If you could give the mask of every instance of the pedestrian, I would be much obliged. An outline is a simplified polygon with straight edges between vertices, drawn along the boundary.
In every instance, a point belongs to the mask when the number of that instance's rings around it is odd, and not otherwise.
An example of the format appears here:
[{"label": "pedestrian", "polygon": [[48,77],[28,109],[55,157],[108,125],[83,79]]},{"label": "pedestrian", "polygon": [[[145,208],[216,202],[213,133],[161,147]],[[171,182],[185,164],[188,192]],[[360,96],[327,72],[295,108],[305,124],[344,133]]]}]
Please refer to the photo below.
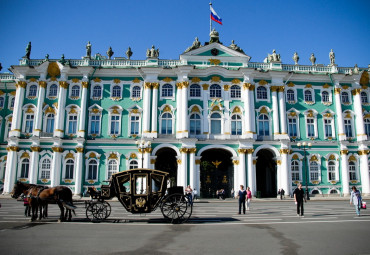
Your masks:
[{"label": "pedestrian", "polygon": [[197,191],[194,187],[193,194],[193,200],[197,200]]},{"label": "pedestrian", "polygon": [[357,216],[361,217],[360,216],[360,212],[362,201],[361,195],[359,189],[358,191],[354,185],[352,188],[352,190],[350,196],[350,206],[353,203],[354,206],[356,211]]},{"label": "pedestrian", "polygon": [[250,187],[247,187],[247,192],[246,190],[247,195],[246,193],[247,203],[247,209],[249,212],[250,208],[250,203],[252,198],[252,194],[250,190]]},{"label": "pedestrian", "polygon": [[280,188],[278,191],[278,196],[282,195],[281,194]]},{"label": "pedestrian", "polygon": [[22,200],[23,198],[23,203],[25,207],[25,211],[24,214],[27,218],[27,216],[31,216],[31,209],[30,207],[28,198],[22,194],[23,195]]},{"label": "pedestrian", "polygon": [[231,196],[234,200],[235,198],[235,192],[233,188],[232,188],[231,192]]},{"label": "pedestrian", "polygon": [[244,186],[242,185],[240,185],[240,189],[238,193],[238,195],[239,209],[238,214],[241,214],[241,207],[243,207],[243,214],[245,214],[245,210],[246,194],[247,194],[245,190],[244,191]]},{"label": "pedestrian", "polygon": [[306,203],[307,202],[305,197],[304,190],[302,188],[302,184],[300,184],[299,183],[298,188],[296,188],[294,192],[294,196],[295,202],[297,206],[297,216],[305,217],[304,216],[304,212],[303,199]]},{"label": "pedestrian", "polygon": [[190,185],[188,185],[185,190],[186,195],[188,198],[190,204],[194,203],[192,201],[193,192],[192,189]]},{"label": "pedestrian", "polygon": [[284,189],[281,189],[280,192],[280,199],[282,200],[284,197],[285,192]]}]

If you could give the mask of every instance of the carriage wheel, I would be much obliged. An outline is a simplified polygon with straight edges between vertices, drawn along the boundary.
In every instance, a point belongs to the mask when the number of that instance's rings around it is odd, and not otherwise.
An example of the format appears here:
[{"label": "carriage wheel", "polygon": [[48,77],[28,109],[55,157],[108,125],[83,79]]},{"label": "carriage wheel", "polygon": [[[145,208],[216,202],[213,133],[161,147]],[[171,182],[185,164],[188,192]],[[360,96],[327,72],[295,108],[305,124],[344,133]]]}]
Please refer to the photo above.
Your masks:
[{"label": "carriage wheel", "polygon": [[192,204],[190,204],[188,200],[184,195],[180,194],[173,194],[171,195],[170,195],[164,199],[161,205],[161,209],[163,216],[167,219],[171,221],[171,223],[178,224],[180,224],[186,222],[190,217],[192,213]]},{"label": "carriage wheel", "polygon": [[110,216],[111,212],[111,207],[109,203],[105,201],[103,201],[103,204],[106,209],[106,214],[105,219],[106,219]]},{"label": "carriage wheel", "polygon": [[86,210],[86,215],[91,221],[92,219],[99,220],[103,220],[109,217],[109,216],[111,212],[111,207],[109,203],[104,201],[103,202],[97,201],[95,202],[90,203]]}]

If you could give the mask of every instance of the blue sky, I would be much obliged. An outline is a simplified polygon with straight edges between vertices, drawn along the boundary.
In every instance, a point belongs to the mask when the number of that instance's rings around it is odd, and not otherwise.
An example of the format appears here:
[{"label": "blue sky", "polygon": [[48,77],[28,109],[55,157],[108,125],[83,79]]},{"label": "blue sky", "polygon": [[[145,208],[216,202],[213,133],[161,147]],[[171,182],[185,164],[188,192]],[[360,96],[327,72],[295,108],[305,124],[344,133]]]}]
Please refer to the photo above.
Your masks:
[{"label": "blue sky", "polygon": [[[43,59],[47,53],[51,59],[59,58],[64,53],[66,58],[79,59],[85,54],[85,45],[90,40],[92,44],[92,54],[99,53],[105,55],[110,45],[115,53],[113,57],[122,57],[129,46],[133,49],[132,59],[145,59],[146,50],[153,45],[160,48],[160,59],[178,59],[180,54],[192,43],[197,35],[202,43],[209,41],[209,1],[203,0],[130,0],[106,0],[102,1],[90,0],[0,0],[0,62],[5,73],[11,65],[18,65],[20,57],[24,56],[27,43],[32,42],[31,59]],[[296,50],[300,57],[299,64],[306,65],[310,64],[308,59],[311,53],[315,54],[318,64],[329,64],[328,54],[332,48],[336,55],[336,62],[339,66],[350,67],[357,63],[360,67],[367,67],[370,62],[370,0],[318,0],[300,1],[286,0],[282,1],[274,0],[212,0],[213,7],[222,19],[224,25],[213,24],[220,34],[221,42],[225,45],[230,45],[232,40],[243,49],[246,54],[252,57],[251,62],[261,62],[274,49],[280,54],[284,64],[293,64],[292,56]]]}]

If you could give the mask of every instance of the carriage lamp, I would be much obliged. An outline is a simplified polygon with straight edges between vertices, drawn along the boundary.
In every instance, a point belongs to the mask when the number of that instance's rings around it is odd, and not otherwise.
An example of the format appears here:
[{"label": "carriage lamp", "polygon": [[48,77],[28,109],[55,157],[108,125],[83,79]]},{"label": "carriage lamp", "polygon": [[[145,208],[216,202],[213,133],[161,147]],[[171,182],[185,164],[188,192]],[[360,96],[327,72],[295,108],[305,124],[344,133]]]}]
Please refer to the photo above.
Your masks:
[{"label": "carriage lamp", "polygon": [[306,199],[309,200],[310,200],[309,196],[308,185],[308,172],[307,155],[307,150],[313,145],[310,143],[303,142],[301,145],[301,143],[297,143],[297,145],[298,147],[303,149],[304,153],[305,170],[306,178],[305,177],[306,189]]},{"label": "carriage lamp", "polygon": [[138,149],[142,156],[141,157],[141,167],[144,168],[144,164],[143,166],[144,161],[144,157],[145,149],[150,148],[151,146],[151,141],[139,140],[138,140],[134,143],[136,143]]}]

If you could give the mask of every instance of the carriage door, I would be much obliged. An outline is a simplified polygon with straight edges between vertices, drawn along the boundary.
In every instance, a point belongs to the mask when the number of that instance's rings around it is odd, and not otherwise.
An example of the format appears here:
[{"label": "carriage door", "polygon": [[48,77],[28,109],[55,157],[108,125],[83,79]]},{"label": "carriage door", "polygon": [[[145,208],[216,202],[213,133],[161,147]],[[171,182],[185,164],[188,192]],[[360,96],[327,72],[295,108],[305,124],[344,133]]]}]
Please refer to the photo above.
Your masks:
[{"label": "carriage door", "polygon": [[148,201],[148,194],[149,190],[148,183],[148,174],[142,173],[138,174],[134,174],[134,191],[132,203],[133,211],[134,209],[133,213],[143,213],[150,212],[150,201]]}]

